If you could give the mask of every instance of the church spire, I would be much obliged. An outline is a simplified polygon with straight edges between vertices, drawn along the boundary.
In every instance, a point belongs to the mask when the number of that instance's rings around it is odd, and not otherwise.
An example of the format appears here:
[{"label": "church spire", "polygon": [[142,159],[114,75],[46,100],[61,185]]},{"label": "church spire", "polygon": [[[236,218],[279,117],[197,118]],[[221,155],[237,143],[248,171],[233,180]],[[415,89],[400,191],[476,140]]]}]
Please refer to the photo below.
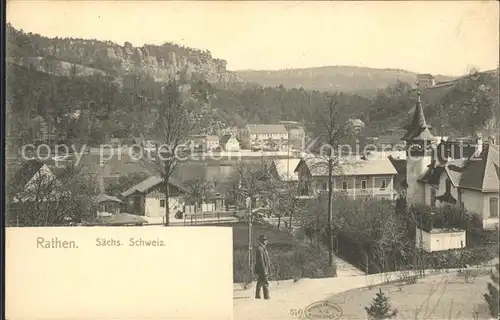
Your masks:
[{"label": "church spire", "polygon": [[409,141],[429,141],[434,139],[434,137],[430,131],[431,126],[427,124],[423,110],[421,99],[421,94],[418,81],[417,82],[417,102],[415,108],[415,110],[411,124],[406,127],[407,133],[403,136],[402,140]]}]

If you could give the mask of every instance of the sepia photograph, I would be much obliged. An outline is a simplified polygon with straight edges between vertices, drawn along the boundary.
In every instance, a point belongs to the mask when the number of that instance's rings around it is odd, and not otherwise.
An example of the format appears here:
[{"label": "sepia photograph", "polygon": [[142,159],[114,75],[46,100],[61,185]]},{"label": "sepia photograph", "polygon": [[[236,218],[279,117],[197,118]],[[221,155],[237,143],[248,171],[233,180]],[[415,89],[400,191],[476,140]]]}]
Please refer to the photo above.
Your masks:
[{"label": "sepia photograph", "polygon": [[238,320],[337,319],[499,319],[499,187],[500,175],[499,2],[493,1],[50,1],[9,0],[6,6],[5,45],[6,58],[5,145],[6,303],[7,319],[233,319]]}]

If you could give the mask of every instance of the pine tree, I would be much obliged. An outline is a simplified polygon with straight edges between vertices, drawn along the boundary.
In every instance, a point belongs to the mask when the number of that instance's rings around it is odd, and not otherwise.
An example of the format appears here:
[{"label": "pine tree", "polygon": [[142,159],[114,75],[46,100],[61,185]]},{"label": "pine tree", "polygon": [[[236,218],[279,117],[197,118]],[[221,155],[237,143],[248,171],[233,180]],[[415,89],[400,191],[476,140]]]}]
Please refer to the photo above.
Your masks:
[{"label": "pine tree", "polygon": [[369,307],[365,307],[367,314],[370,319],[389,319],[396,316],[398,310],[391,310],[390,301],[389,297],[384,294],[380,288],[379,291]]},{"label": "pine tree", "polygon": [[494,318],[498,317],[499,311],[500,300],[499,299],[499,264],[496,264],[495,268],[496,270],[491,276],[492,282],[488,283],[487,286],[489,293],[484,294],[484,297],[489,307],[490,315]]}]

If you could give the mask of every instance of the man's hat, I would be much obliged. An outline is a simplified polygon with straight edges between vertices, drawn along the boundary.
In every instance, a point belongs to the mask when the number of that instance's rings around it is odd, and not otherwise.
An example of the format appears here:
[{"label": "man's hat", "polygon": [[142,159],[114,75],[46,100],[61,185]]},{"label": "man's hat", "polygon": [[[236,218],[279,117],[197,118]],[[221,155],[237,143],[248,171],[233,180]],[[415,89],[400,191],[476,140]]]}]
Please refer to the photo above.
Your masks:
[{"label": "man's hat", "polygon": [[267,237],[264,235],[260,235],[258,239],[261,240],[267,240]]}]

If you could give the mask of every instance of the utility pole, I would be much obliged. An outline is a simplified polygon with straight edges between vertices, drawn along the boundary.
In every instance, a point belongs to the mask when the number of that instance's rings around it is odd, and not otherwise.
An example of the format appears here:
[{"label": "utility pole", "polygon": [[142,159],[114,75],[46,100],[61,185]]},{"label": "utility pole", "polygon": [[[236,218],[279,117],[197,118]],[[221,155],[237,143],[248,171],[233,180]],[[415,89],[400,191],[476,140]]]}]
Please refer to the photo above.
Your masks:
[{"label": "utility pole", "polygon": [[252,282],[252,276],[253,272],[252,263],[253,240],[252,229],[252,197],[247,197],[246,202],[246,203],[248,210],[248,258],[249,278],[249,282]]}]

